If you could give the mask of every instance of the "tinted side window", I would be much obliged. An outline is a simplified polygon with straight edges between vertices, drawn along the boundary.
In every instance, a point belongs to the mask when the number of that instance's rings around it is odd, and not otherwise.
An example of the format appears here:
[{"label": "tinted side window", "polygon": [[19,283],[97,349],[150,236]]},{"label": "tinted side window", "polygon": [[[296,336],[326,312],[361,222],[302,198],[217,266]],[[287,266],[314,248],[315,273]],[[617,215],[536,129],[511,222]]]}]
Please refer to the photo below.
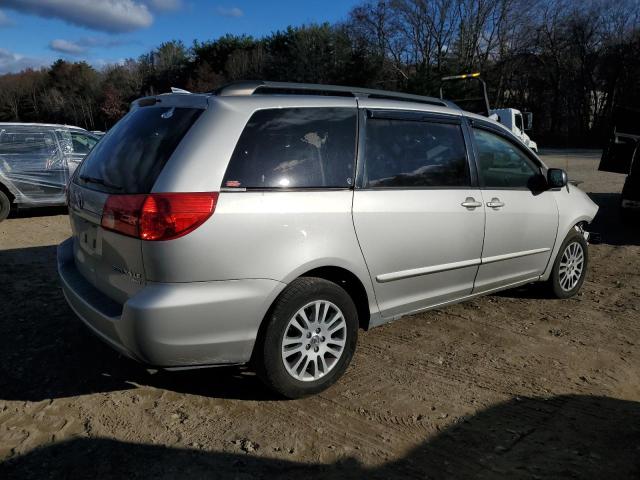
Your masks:
[{"label": "tinted side window", "polygon": [[253,114],[239,139],[224,177],[222,187],[258,188],[349,187],[353,184],[357,120],[355,108],[287,108],[262,110]]},{"label": "tinted side window", "polygon": [[93,147],[97,143],[97,139],[82,133],[72,131],[70,134],[72,139],[73,152],[77,154],[87,154]]},{"label": "tinted side window", "polygon": [[0,136],[0,154],[7,155],[56,155],[58,147],[52,131],[39,131],[24,129],[4,130]]},{"label": "tinted side window", "polygon": [[518,147],[499,135],[480,129],[473,129],[474,136],[479,159],[479,175],[483,186],[489,188],[525,188],[529,186],[532,179],[540,174],[539,170]]},{"label": "tinted side window", "polygon": [[373,118],[367,121],[364,161],[363,184],[364,188],[389,187],[457,187],[470,185],[470,176],[462,130],[460,125],[444,123]]}]

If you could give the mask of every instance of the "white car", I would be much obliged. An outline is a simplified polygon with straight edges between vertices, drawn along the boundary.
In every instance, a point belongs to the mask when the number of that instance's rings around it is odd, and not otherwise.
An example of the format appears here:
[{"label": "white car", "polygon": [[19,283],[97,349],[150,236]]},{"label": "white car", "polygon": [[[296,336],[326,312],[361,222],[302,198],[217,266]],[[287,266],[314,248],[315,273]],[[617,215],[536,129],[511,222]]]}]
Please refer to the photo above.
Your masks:
[{"label": "white car", "polygon": [[71,126],[51,124],[17,123],[0,123],[0,221],[6,218],[10,212],[11,207],[27,207],[65,205],[65,187],[77,166],[98,141],[98,137],[83,129]]}]

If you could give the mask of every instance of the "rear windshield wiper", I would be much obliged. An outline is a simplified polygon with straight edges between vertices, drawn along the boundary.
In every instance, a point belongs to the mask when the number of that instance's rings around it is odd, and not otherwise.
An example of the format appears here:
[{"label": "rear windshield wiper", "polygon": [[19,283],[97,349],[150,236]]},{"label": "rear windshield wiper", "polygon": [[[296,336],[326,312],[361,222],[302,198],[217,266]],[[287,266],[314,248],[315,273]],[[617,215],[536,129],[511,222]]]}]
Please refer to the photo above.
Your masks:
[{"label": "rear windshield wiper", "polygon": [[110,183],[100,178],[93,177],[80,175],[79,179],[87,183],[92,183],[101,185],[111,189],[120,190],[122,190],[123,187],[118,186]]}]

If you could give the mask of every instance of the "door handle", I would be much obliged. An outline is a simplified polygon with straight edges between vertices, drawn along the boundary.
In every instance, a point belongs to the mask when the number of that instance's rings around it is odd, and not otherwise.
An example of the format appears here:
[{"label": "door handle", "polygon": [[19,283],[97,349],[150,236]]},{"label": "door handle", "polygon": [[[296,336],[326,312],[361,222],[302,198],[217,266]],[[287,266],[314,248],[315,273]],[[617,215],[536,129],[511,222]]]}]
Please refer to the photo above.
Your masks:
[{"label": "door handle", "polygon": [[462,206],[469,209],[473,209],[482,206],[482,202],[476,201],[475,198],[471,197],[467,197],[464,202],[461,203],[461,207]]},{"label": "door handle", "polygon": [[493,208],[498,208],[506,206],[504,205],[506,204],[499,199],[500,198],[495,197],[490,200],[492,201],[487,202],[487,206]]}]

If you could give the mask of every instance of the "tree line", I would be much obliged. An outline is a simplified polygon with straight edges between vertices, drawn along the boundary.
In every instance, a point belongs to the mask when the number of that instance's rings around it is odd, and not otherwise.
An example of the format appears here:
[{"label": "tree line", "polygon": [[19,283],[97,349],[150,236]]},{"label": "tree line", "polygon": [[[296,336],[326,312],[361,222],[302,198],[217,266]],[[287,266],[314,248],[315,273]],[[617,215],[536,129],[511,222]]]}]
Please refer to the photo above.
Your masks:
[{"label": "tree line", "polygon": [[125,114],[131,101],[141,96],[167,92],[173,86],[199,92],[211,91],[230,81],[255,79],[338,84],[387,89],[437,96],[443,75],[480,71],[487,83],[491,108],[508,107],[534,112],[533,138],[544,146],[602,146],[613,107],[619,105],[640,107],[640,2],[636,0],[384,0],[363,2],[352,9],[342,22],[295,26],[258,38],[247,35],[226,35],[213,40],[195,41],[190,47],[179,41],[169,41],[135,59],[97,69],[85,62],[56,61],[51,67],[0,76],[0,121],[47,122],[74,124],[90,129],[107,129]]}]

